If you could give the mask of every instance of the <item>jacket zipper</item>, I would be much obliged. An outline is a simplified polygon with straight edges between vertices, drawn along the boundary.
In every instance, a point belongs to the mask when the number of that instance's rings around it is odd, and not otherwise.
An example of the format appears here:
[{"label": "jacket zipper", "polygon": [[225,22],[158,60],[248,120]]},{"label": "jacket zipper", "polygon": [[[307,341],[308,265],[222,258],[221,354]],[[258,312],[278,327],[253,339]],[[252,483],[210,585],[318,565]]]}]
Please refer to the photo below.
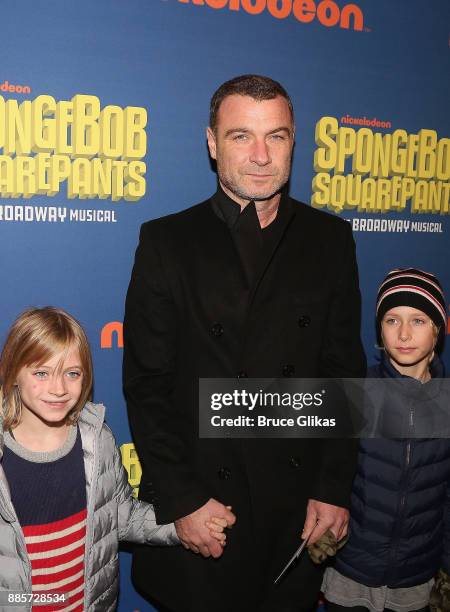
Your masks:
[{"label": "jacket zipper", "polygon": [[91,475],[91,484],[89,496],[87,500],[87,510],[86,533],[84,564],[84,603],[83,608],[85,612],[88,610],[87,604],[88,590],[87,591],[88,584],[87,579],[90,574],[89,559],[89,555],[92,549],[91,542],[93,540],[94,522],[93,518],[94,514],[94,506],[98,472],[98,456],[99,458],[98,447],[99,433],[94,427],[93,457]]},{"label": "jacket zipper", "polygon": [[[411,460],[411,439],[407,439],[406,444],[404,458],[403,474],[401,479],[401,483],[403,491],[399,503],[394,525],[393,533],[395,534],[390,550],[389,559],[386,569],[384,583],[388,585],[392,581],[388,580],[388,574],[395,560],[400,538],[400,533],[398,527],[402,517],[406,501],[406,492]],[[412,431],[414,424],[414,409],[411,404],[409,412],[409,425]],[[394,576],[397,568],[397,564],[395,564]]]}]

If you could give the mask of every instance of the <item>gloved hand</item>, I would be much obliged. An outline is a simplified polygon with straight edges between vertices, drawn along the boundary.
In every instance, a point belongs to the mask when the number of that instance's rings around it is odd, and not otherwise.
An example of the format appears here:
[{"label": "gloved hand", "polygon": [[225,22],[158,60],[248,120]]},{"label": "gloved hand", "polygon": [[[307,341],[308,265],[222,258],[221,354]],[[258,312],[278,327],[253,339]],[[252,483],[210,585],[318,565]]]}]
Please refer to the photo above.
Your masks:
[{"label": "gloved hand", "polygon": [[430,596],[430,608],[431,612],[446,612],[450,611],[450,576],[442,568],[438,573],[432,590]]},{"label": "gloved hand", "polygon": [[344,546],[347,541],[348,536],[345,537],[338,542],[337,541],[335,535],[328,529],[315,544],[307,546],[308,552],[312,560],[316,564],[321,564],[327,557],[334,556],[338,550]]}]

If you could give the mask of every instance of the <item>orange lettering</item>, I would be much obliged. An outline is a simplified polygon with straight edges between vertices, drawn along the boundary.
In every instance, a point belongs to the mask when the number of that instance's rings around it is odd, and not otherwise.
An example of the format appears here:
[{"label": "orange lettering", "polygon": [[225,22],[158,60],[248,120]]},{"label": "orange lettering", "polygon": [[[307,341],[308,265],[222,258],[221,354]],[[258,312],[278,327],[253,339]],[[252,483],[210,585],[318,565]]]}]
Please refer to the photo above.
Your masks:
[{"label": "orange lettering", "polygon": [[292,15],[299,21],[303,23],[312,23],[317,16],[318,21],[326,27],[333,27],[338,26],[343,29],[351,29],[359,31],[364,30],[364,14],[358,5],[353,3],[345,5],[341,10],[338,4],[333,0],[323,0],[319,1],[309,0],[177,0],[181,3],[202,6],[206,4],[211,8],[221,10],[227,8],[231,11],[239,11],[241,8],[250,15],[258,15],[267,10],[271,16],[277,19],[285,19]]},{"label": "orange lettering", "polygon": [[316,8],[313,0],[294,0],[293,11],[294,15],[300,22],[305,23],[309,23],[314,20]]},{"label": "orange lettering", "polygon": [[353,29],[357,31],[363,31],[363,20],[364,22],[363,14],[360,8],[355,4],[349,4],[344,6],[341,12],[341,16],[340,27],[346,29],[350,29],[350,17],[353,16],[354,20],[354,24]]},{"label": "orange lettering", "polygon": [[112,348],[113,342],[113,334],[116,334],[117,340],[117,348],[123,348],[123,324],[119,322],[110,322],[105,325],[102,329],[100,343],[102,348]]},{"label": "orange lettering", "polygon": [[339,7],[331,0],[324,0],[317,6],[317,16],[320,22],[323,26],[330,27],[335,26],[339,22],[340,14]]},{"label": "orange lettering", "polygon": [[[283,19],[289,16],[291,12],[292,8],[292,0],[267,0],[267,5],[268,9],[272,16],[279,19]],[[279,7],[280,2],[281,2],[281,6]]]},{"label": "orange lettering", "polygon": [[[244,10],[248,13],[252,15],[260,14],[266,7],[266,0],[242,0],[242,6]],[[254,5],[251,3],[254,2]]]}]

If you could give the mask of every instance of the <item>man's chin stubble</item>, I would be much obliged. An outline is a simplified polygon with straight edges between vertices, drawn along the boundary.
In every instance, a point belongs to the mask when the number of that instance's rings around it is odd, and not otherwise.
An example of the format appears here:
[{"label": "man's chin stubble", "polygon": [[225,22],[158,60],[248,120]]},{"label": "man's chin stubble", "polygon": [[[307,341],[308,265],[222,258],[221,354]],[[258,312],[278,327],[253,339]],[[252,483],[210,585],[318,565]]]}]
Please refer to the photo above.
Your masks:
[{"label": "man's chin stubble", "polygon": [[260,193],[245,192],[239,189],[235,185],[231,185],[221,180],[221,184],[229,190],[232,194],[241,199],[249,202],[254,201],[256,202],[269,200],[281,192],[286,183],[278,187],[274,190],[270,190],[270,191],[262,194]]}]

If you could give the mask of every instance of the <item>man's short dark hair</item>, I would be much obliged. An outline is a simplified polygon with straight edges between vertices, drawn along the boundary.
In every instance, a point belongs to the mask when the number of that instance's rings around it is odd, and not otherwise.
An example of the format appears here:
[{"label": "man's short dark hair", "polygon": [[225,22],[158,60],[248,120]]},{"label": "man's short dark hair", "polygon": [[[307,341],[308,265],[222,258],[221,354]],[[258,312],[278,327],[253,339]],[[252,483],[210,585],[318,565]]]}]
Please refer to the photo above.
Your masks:
[{"label": "man's short dark hair", "polygon": [[268,77],[259,75],[249,74],[245,74],[234,78],[222,84],[212,96],[210,106],[210,119],[209,126],[214,130],[217,124],[217,116],[219,108],[224,99],[231,95],[236,95],[248,96],[258,101],[269,100],[281,96],[287,101],[293,121],[294,119],[294,114],[292,102],[287,92],[280,83]]}]

